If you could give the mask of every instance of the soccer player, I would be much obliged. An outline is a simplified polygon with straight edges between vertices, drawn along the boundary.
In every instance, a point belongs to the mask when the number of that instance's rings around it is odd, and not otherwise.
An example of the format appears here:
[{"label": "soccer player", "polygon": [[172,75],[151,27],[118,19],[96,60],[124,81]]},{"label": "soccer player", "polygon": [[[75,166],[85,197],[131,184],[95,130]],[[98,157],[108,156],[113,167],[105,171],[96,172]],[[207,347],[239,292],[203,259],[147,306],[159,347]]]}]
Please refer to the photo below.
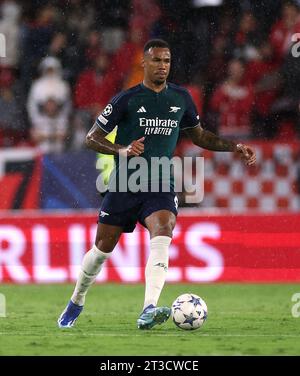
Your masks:
[{"label": "soccer player", "polygon": [[[256,159],[254,150],[248,146],[223,139],[201,127],[196,108],[187,90],[181,87],[166,81],[170,70],[171,54],[169,45],[163,40],[155,39],[147,42],[144,48],[143,66],[144,70],[144,79],[142,83],[115,96],[102,112],[87,135],[87,146],[95,152],[114,155],[116,164],[112,180],[116,180],[121,174],[122,166],[121,159],[128,161],[139,156],[148,161],[153,157],[172,157],[178,139],[179,131],[184,130],[195,145],[209,150],[235,152],[249,165],[254,164]],[[110,256],[123,232],[133,232],[137,221],[146,227],[150,235],[150,251],[145,270],[145,296],[143,309],[137,321],[138,329],[150,329],[157,324],[165,322],[170,316],[170,307],[157,307],[160,294],[165,282],[168,266],[168,252],[177,215],[177,198],[172,188],[173,184],[171,180],[166,183],[163,176],[151,176],[151,170],[145,185],[151,186],[152,180],[159,179],[159,188],[157,192],[147,191],[132,192],[129,185],[124,193],[117,187],[116,191],[108,190],[103,199],[99,216],[95,244],[84,256],[80,273],[71,300],[59,318],[58,325],[62,328],[72,327],[83,308],[87,291],[96,278],[104,263]],[[114,145],[104,137],[113,129],[118,124],[116,139]],[[162,188],[167,184],[171,187],[169,192]]]}]

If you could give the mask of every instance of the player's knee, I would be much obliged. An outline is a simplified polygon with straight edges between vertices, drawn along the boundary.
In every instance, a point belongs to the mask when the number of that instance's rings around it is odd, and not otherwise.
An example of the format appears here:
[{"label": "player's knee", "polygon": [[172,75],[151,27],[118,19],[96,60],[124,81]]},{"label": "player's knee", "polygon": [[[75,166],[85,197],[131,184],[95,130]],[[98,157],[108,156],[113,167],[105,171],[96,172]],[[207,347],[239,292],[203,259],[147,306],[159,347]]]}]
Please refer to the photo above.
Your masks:
[{"label": "player's knee", "polygon": [[105,253],[109,253],[112,252],[116,244],[116,242],[111,239],[99,239],[101,240],[97,240],[96,245],[98,249]]},{"label": "player's knee", "polygon": [[155,237],[156,236],[165,236],[172,237],[172,233],[174,228],[174,223],[173,225],[172,221],[169,221],[165,223],[158,223],[154,226],[153,227],[150,232],[151,238]]}]

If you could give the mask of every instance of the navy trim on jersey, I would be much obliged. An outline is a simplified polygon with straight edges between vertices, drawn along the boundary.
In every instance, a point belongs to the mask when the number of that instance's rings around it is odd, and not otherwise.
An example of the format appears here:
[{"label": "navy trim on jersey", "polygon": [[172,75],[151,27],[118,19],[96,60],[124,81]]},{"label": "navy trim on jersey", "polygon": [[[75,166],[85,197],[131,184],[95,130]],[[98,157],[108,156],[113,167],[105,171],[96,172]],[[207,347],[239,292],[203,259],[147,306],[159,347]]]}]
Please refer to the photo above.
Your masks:
[{"label": "navy trim on jersey", "polygon": [[110,132],[104,129],[101,124],[103,123],[98,122],[98,118],[96,121],[96,125],[102,130],[106,133],[109,134]]}]

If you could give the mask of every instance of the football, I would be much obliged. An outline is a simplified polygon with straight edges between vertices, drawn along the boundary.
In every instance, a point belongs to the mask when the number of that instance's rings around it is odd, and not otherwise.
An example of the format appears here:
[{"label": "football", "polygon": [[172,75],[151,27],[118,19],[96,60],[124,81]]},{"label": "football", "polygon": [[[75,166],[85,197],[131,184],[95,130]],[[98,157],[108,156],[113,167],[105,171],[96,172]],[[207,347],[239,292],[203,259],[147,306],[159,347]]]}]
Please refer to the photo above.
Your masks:
[{"label": "football", "polygon": [[175,325],[182,329],[187,330],[194,330],[199,328],[203,325],[207,318],[208,311],[207,306],[205,302],[202,298],[195,294],[190,293],[186,293],[177,297],[173,303],[171,308],[172,314],[172,318]]}]

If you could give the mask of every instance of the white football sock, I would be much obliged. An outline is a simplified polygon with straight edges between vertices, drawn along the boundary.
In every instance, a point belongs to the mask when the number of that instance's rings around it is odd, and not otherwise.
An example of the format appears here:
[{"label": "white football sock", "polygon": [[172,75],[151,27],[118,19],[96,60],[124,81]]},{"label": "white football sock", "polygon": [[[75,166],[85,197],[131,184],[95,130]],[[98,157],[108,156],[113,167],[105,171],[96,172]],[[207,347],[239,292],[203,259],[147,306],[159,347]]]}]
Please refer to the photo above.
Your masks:
[{"label": "white football sock", "polygon": [[90,286],[95,280],[100,271],[105,260],[109,257],[111,253],[105,253],[101,251],[94,245],[93,248],[86,253],[83,259],[81,268],[73,294],[71,298],[72,302],[80,306],[84,305],[85,299],[86,294]]},{"label": "white football sock", "polygon": [[150,252],[148,260],[146,265],[145,272],[145,295],[144,308],[152,304],[156,306],[161,292],[164,285],[168,269],[169,247],[172,239],[167,236],[156,236],[150,240]]}]

